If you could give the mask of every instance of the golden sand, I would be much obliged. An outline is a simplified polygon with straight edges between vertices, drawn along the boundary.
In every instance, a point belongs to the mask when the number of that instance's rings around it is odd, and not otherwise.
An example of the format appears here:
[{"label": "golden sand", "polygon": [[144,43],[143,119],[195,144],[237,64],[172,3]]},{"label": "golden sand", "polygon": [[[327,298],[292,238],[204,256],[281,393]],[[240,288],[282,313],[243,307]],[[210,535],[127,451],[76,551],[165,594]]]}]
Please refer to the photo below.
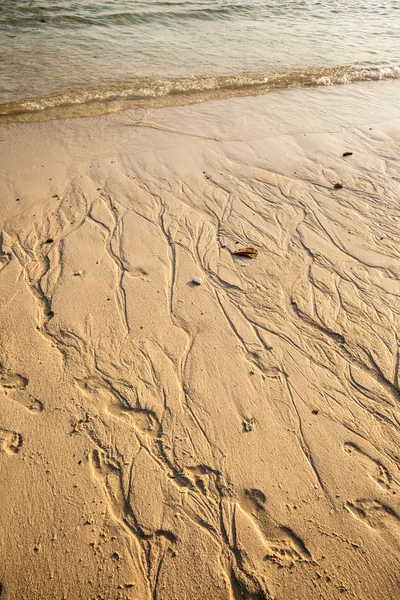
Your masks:
[{"label": "golden sand", "polygon": [[[394,82],[329,89],[276,92],[269,95],[160,110],[134,111],[99,118],[3,125],[0,129],[1,208],[0,283],[0,576],[2,600],[156,600],[315,600],[319,599],[398,600],[400,581],[398,566],[400,544],[399,467],[400,195],[400,83]],[[259,251],[254,259],[232,254],[247,246]]]}]

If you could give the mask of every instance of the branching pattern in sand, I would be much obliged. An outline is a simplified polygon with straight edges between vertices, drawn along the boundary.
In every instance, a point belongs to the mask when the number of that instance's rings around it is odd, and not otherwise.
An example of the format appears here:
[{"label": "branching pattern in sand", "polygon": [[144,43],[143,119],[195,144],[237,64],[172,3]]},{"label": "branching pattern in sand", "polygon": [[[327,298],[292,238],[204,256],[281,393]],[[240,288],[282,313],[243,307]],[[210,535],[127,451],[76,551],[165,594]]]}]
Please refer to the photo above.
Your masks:
[{"label": "branching pattern in sand", "polygon": [[[5,270],[13,259],[19,262],[25,284],[37,303],[37,327],[61,353],[64,371],[77,392],[68,406],[74,433],[89,438],[88,470],[103,492],[110,518],[125,540],[127,556],[136,575],[135,592],[137,600],[186,598],[251,599],[290,598],[294,589],[302,589],[302,598],[367,598],[352,577],[350,568],[338,569],[336,556],[340,555],[344,566],[357,563],[357,576],[369,580],[370,560],[381,560],[379,580],[387,586],[382,599],[396,589],[395,563],[400,544],[400,516],[395,494],[399,492],[399,388],[400,272],[398,182],[393,177],[400,164],[394,147],[382,140],[373,151],[385,153],[385,169],[349,174],[342,190],[334,190],[334,167],[304,157],[304,173],[295,177],[239,162],[230,145],[204,140],[197,158],[202,168],[184,177],[168,165],[141,165],[123,148],[114,162],[100,158],[84,166],[57,198],[46,199],[29,226],[11,219],[4,228],[0,268]],[[1,448],[15,454],[23,443],[20,434],[0,429]],[[0,370],[0,387],[23,386],[23,376],[9,373],[5,367]],[[239,246],[254,246],[260,253],[255,261],[231,255]],[[190,283],[194,276],[203,278],[200,287]]]}]

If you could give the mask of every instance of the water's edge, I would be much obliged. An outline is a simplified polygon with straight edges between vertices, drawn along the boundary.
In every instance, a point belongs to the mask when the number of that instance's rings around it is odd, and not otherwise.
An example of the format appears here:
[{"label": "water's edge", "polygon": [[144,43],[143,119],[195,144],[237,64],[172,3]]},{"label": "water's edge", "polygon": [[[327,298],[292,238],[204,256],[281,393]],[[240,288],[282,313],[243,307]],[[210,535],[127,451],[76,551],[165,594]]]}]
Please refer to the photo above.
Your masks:
[{"label": "water's edge", "polygon": [[31,98],[0,104],[0,122],[19,122],[90,116],[113,113],[136,108],[161,108],[167,106],[176,106],[203,102],[207,100],[260,95],[275,89],[281,89],[345,84],[363,81],[379,81],[400,78],[400,65],[386,67],[364,67],[346,66],[334,68],[308,70],[303,72],[293,71],[264,74],[247,74],[234,76],[216,77],[164,78],[140,78],[128,84],[113,87],[80,89],[43,97]]}]

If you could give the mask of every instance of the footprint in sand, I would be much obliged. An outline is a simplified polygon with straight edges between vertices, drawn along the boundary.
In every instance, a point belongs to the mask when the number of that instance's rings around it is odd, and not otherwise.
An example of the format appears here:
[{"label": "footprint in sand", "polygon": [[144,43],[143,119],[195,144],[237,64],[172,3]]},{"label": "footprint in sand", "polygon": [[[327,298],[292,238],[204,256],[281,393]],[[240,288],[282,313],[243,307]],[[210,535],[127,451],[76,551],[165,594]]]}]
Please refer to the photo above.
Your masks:
[{"label": "footprint in sand", "polygon": [[358,519],[371,528],[379,531],[384,536],[397,546],[400,546],[400,517],[394,509],[387,505],[373,499],[359,499],[352,502],[348,501],[345,506],[352,516]]},{"label": "footprint in sand", "polygon": [[18,389],[16,390],[21,390],[26,388],[28,384],[28,379],[18,374],[14,374],[6,373],[0,365],[0,386],[7,390],[8,389],[13,390]]},{"label": "footprint in sand", "polygon": [[38,413],[43,411],[44,409],[44,405],[41,401],[29,394],[26,403],[25,402],[21,402],[27,409],[28,410],[33,413]]},{"label": "footprint in sand", "polygon": [[370,477],[381,487],[387,490],[391,489],[391,484],[392,478],[388,470],[379,460],[375,459],[370,456],[358,446],[352,442],[344,442],[344,451],[351,455],[363,464],[363,466],[369,477]]},{"label": "footprint in sand", "polygon": [[9,263],[11,259],[11,255],[7,253],[0,254],[0,271],[9,264]]},{"label": "footprint in sand", "polygon": [[[0,388],[4,393],[16,391],[21,392],[25,391],[29,382],[27,378],[17,373],[8,373],[0,364]],[[35,413],[42,412],[44,409],[44,404],[39,400],[30,394],[20,394],[15,400],[24,406],[28,411]]]},{"label": "footprint in sand", "polygon": [[135,429],[148,436],[158,439],[161,434],[161,426],[158,418],[154,412],[145,408],[135,407],[130,407],[110,384],[96,377],[89,377],[84,379],[75,380],[77,387],[86,397],[100,399],[103,401],[103,409],[107,414],[131,424]]},{"label": "footprint in sand", "polygon": [[2,248],[3,244],[3,235],[0,231],[0,271],[5,267],[8,265],[11,260],[11,254],[8,252],[4,252]]},{"label": "footprint in sand", "polygon": [[16,432],[0,428],[0,450],[10,455],[17,454],[20,450],[23,440],[22,435]]},{"label": "footprint in sand", "polygon": [[252,521],[253,525],[263,539],[267,550],[263,560],[273,563],[281,567],[290,567],[299,562],[309,562],[312,557],[303,540],[290,528],[277,522],[267,511],[265,494],[261,490],[254,488],[245,490],[239,502],[242,509]]}]

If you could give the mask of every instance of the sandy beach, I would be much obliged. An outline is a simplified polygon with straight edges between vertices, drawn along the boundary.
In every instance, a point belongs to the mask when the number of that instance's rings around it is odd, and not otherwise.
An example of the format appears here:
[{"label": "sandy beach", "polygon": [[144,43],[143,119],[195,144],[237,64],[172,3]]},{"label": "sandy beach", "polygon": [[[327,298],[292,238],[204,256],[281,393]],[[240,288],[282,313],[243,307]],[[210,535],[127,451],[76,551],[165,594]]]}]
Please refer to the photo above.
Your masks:
[{"label": "sandy beach", "polygon": [[[337,600],[397,600],[399,596],[400,506],[399,497],[400,387],[399,358],[400,304],[400,82],[393,81],[272,92],[264,96],[215,101],[190,106],[128,112],[91,118],[0,125],[0,541],[0,600]],[[258,250],[255,260],[232,253],[247,246]]]}]

